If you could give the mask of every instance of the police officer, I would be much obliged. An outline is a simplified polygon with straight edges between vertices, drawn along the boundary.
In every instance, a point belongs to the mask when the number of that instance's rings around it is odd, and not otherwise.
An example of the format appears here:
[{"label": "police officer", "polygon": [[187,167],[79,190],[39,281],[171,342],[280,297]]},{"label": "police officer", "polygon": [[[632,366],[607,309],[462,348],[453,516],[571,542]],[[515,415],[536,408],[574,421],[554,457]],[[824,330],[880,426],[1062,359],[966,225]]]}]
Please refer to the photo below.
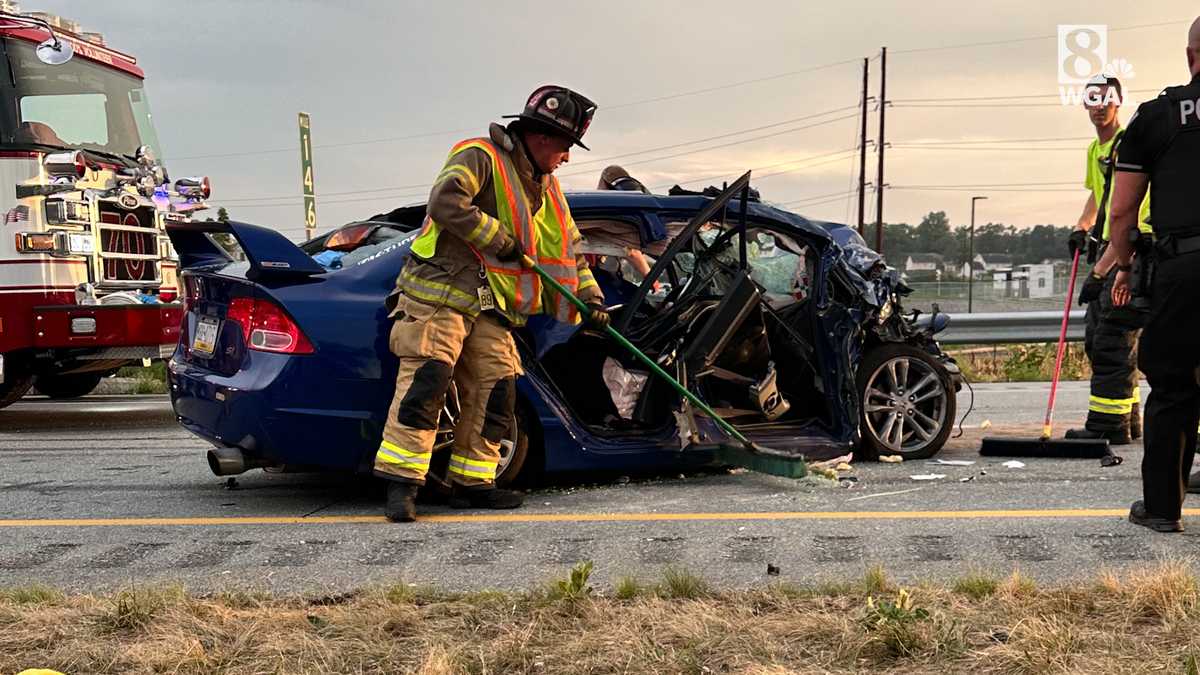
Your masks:
[{"label": "police officer", "polygon": [[1187,59],[1192,78],[1189,84],[1168,88],[1155,99],[1141,105],[1129,125],[1118,152],[1112,210],[1112,241],[1116,252],[1118,273],[1112,290],[1113,304],[1120,307],[1131,301],[1132,233],[1142,198],[1149,186],[1155,241],[1152,258],[1156,267],[1149,288],[1149,312],[1141,340],[1139,364],[1151,387],[1146,409],[1142,471],[1143,499],[1132,503],[1129,521],[1162,532],[1182,532],[1181,513],[1186,486],[1185,479],[1194,458],[1200,414],[1200,342],[1200,216],[1195,189],[1196,176],[1200,174],[1200,17],[1189,29]]},{"label": "police officer", "polygon": [[[1122,95],[1121,82],[1115,77],[1099,75],[1086,86],[1084,104],[1097,136],[1088,147],[1084,186],[1089,192],[1084,208],[1069,242],[1070,254],[1087,247],[1088,230],[1104,248],[1080,290],[1079,303],[1087,307],[1085,323],[1085,351],[1092,367],[1088,413],[1084,428],[1067,430],[1066,438],[1106,439],[1113,445],[1125,445],[1141,436],[1140,396],[1137,367],[1137,342],[1144,314],[1129,306],[1117,308],[1111,306],[1111,286],[1116,273],[1114,250],[1108,245],[1111,223],[1109,219],[1114,158],[1122,135],[1119,112]],[[1139,230],[1149,233],[1149,201],[1145,198],[1139,214]]]}]

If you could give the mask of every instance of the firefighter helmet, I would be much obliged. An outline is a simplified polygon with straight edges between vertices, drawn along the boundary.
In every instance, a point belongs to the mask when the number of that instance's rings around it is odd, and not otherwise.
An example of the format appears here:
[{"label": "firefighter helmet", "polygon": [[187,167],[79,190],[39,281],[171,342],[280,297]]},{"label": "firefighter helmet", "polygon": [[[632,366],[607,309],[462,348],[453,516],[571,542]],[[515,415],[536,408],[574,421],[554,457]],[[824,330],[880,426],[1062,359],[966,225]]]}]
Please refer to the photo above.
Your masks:
[{"label": "firefighter helmet", "polygon": [[519,114],[503,116],[507,118],[514,118],[532,123],[535,129],[542,130],[569,138],[574,143],[585,149],[589,149],[581,140],[590,124],[597,104],[582,95],[567,88],[555,85],[546,85],[538,88],[529,96],[523,112]]}]

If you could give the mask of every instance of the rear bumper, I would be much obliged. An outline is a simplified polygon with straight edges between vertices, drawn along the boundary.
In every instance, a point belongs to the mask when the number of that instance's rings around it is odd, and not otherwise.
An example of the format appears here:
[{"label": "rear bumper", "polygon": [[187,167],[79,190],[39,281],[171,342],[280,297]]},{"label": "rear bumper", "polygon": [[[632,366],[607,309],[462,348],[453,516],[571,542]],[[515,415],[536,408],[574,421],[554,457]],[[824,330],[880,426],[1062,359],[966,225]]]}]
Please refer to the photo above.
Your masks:
[{"label": "rear bumper", "polygon": [[366,382],[334,379],[310,369],[320,367],[309,358],[252,352],[253,364],[231,375],[222,375],[183,358],[177,353],[168,363],[168,376],[173,408],[182,427],[215,445],[237,447],[251,457],[275,464],[320,466],[333,469],[357,470],[372,458],[382,430],[381,419],[391,398],[371,388]]},{"label": "rear bumper", "polygon": [[34,348],[69,348],[160,347],[159,356],[169,356],[178,340],[183,309],[180,303],[164,304],[120,305],[50,305],[34,307],[32,311],[33,343]]}]

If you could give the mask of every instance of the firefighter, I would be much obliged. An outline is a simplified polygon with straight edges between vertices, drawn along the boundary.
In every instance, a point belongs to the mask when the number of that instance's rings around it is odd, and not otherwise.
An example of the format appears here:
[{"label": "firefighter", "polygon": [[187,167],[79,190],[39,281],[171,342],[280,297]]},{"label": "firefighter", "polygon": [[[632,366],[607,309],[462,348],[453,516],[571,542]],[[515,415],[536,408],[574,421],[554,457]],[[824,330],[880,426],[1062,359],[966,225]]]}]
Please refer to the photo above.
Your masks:
[{"label": "firefighter", "polygon": [[[1200,332],[1200,213],[1194,178],[1200,173],[1200,17],[1189,29],[1187,55],[1191,83],[1166,89],[1156,98],[1140,106],[1124,136],[1117,161],[1112,210],[1112,239],[1118,271],[1112,292],[1114,306],[1124,306],[1134,297],[1150,306],[1141,341],[1139,364],[1151,387],[1146,407],[1145,450],[1142,465],[1143,499],[1132,503],[1129,521],[1162,532],[1182,532],[1181,511],[1186,488],[1185,479],[1195,454],[1200,413],[1200,349],[1196,337]],[[1154,242],[1150,251],[1140,247],[1135,275],[1130,268],[1134,247],[1131,237],[1139,204],[1148,188],[1154,213],[1153,226]]]},{"label": "firefighter", "polygon": [[602,171],[597,189],[602,190],[635,191],[650,194],[649,190],[638,180],[634,178],[622,167],[618,165],[610,165]]},{"label": "firefighter", "polygon": [[[1088,148],[1084,186],[1090,191],[1076,229],[1068,240],[1071,256],[1086,246],[1089,229],[1099,235],[1097,243],[1102,247],[1101,254],[1081,288],[1078,302],[1086,306],[1085,323],[1085,352],[1092,366],[1088,412],[1084,428],[1067,430],[1066,438],[1108,439],[1111,445],[1125,445],[1141,436],[1140,396],[1137,367],[1137,342],[1144,315],[1130,306],[1115,308],[1111,302],[1111,286],[1116,273],[1114,266],[1115,252],[1109,245],[1111,190],[1114,160],[1123,132],[1120,125],[1119,108],[1122,92],[1118,78],[1101,75],[1089,82],[1085,90],[1085,106],[1097,135]],[[1149,233],[1149,200],[1145,199],[1139,213],[1139,228]]]},{"label": "firefighter", "polygon": [[391,521],[413,521],[415,496],[426,476],[445,398],[453,380],[461,403],[447,470],[453,491],[450,502],[454,508],[516,508],[524,502],[521,492],[496,488],[495,480],[501,445],[513,422],[516,376],[521,373],[519,357],[509,329],[523,325],[529,315],[545,313],[567,323],[579,323],[577,311],[521,263],[525,255],[533,258],[589,306],[588,322],[601,328],[609,322],[601,293],[583,256],[575,252],[580,237],[553,171],[569,160],[570,147],[581,143],[597,106],[584,96],[561,86],[542,86],[533,92],[521,113],[506,127],[493,123],[486,138],[469,139],[454,145],[430,193],[427,217],[389,299],[391,318],[390,348],[400,359],[397,384],[373,471],[390,481],[385,514]]}]

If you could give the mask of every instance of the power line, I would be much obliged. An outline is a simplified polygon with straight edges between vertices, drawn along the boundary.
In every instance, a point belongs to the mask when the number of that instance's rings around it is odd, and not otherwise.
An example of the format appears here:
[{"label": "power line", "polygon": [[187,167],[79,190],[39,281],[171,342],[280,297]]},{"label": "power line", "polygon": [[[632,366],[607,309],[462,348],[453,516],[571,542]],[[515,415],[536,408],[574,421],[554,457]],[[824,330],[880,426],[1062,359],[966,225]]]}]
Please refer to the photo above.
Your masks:
[{"label": "power line", "polygon": [[[625,167],[681,157],[710,151],[779,136],[822,126],[857,117],[856,114],[834,118],[811,124],[731,142],[679,153],[625,163]],[[559,177],[568,177],[592,173],[590,170],[585,172],[565,173]]]},{"label": "power line", "polygon": [[854,58],[768,76],[719,85],[706,88],[643,99],[625,103],[606,106],[602,109],[609,110],[620,109],[649,103],[653,103],[685,97],[725,90],[733,88],[791,77],[796,75],[814,72],[846,64],[859,62],[859,58]]},{"label": "power line", "polygon": [[897,149],[947,151],[962,151],[1005,152],[1011,151],[1016,152],[1082,152],[1080,147],[1021,147],[1017,148],[1009,147],[950,146],[943,145],[931,146],[915,144],[908,144],[898,143],[890,147]]},{"label": "power line", "polygon": [[1051,137],[1008,139],[980,139],[919,141],[901,142],[907,146],[931,146],[954,145],[997,144],[1022,143],[1063,142],[1091,141],[1095,136],[1079,136],[1075,137]]},{"label": "power line", "polygon": [[[892,53],[901,54],[907,54],[962,49],[1018,43],[1057,38],[1056,34],[1017,38],[950,45],[914,48],[902,50],[896,50]],[[1168,26],[1176,26],[1189,23],[1191,19],[1174,21],[1135,25],[1108,29],[1108,32],[1118,32],[1148,28]]]},{"label": "power line", "polygon": [[[1061,93],[1049,93],[1045,94],[1007,95],[968,97],[939,97],[892,99],[892,103],[896,104],[903,103],[961,102],[992,101],[1002,101],[1018,99],[1023,100],[1054,97],[1061,98]],[[1148,93],[1161,91],[1157,88],[1123,90],[1127,93]]]},{"label": "power line", "polygon": [[[788,124],[807,119],[811,119],[850,109],[857,106],[848,106],[823,112],[782,122],[745,129],[715,136],[621,155],[616,155],[603,159],[589,161],[580,164],[607,163],[625,157],[640,155],[667,149],[687,146]],[[851,115],[836,118],[726,143],[662,157],[657,157],[626,163],[628,166],[675,158],[755,141],[796,132],[821,126],[857,116]],[[322,193],[319,197],[331,196],[360,195],[410,189],[427,189],[433,187],[433,183]],[[297,199],[296,195],[276,195],[268,197],[232,197],[223,201],[232,203],[240,201],[253,202],[282,199]],[[560,178],[589,174],[592,170],[560,174]],[[415,193],[407,196],[421,196]]]},{"label": "power line", "polygon": [[[653,148],[596,159],[575,163],[575,167],[603,163],[607,164],[614,160],[657,152],[735,136],[817,118],[835,113],[857,108],[857,106],[846,106],[817,113],[765,125],[738,130],[714,136]],[[784,130],[779,133],[787,133],[809,127],[802,127],[797,129]]]},{"label": "power line", "polygon": [[[695,90],[681,92],[605,106],[603,110],[614,110],[720,91],[770,81],[792,77],[797,75],[819,71],[859,61],[855,58],[772,75],[722,84]],[[406,135],[334,143],[316,144],[313,148],[324,149],[345,147],[412,140],[473,132],[474,128],[437,131]],[[239,151],[224,153],[213,153],[172,157],[165,161],[185,161],[189,160],[274,154],[298,151],[295,147],[245,151]]]},{"label": "power line", "polygon": [[[854,152],[855,148],[841,150],[787,161],[761,167],[752,167],[750,171],[755,172],[787,165],[802,164],[793,168],[780,171],[756,175],[752,177],[755,181],[771,176],[794,172],[803,169],[843,160],[839,155]],[[743,173],[744,169],[721,174],[698,178],[694,178],[653,186],[652,190],[666,189],[676,185],[685,185],[694,183],[726,179]],[[812,160],[825,158],[839,156],[824,162],[808,163]]]}]

